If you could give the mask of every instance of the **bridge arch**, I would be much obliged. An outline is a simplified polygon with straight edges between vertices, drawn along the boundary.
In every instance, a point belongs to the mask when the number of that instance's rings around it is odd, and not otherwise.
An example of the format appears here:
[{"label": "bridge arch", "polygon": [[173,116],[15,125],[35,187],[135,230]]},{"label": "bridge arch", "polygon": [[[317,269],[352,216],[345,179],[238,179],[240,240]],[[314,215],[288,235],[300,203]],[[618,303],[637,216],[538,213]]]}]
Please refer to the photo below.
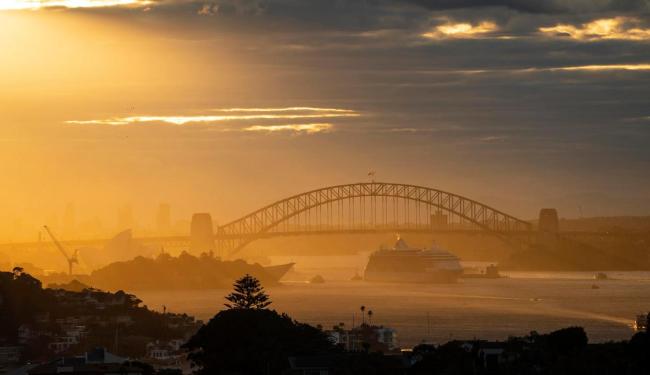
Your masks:
[{"label": "bridge arch", "polygon": [[400,199],[414,202],[418,205],[429,207],[455,215],[465,221],[474,225],[483,230],[505,237],[511,234],[531,231],[532,227],[530,223],[474,200],[460,195],[432,188],[416,185],[375,182],[330,186],[298,194],[272,203],[218,228],[216,237],[221,254],[233,255],[254,240],[265,236],[272,230],[288,220],[316,208],[336,202],[358,198],[377,197]]}]

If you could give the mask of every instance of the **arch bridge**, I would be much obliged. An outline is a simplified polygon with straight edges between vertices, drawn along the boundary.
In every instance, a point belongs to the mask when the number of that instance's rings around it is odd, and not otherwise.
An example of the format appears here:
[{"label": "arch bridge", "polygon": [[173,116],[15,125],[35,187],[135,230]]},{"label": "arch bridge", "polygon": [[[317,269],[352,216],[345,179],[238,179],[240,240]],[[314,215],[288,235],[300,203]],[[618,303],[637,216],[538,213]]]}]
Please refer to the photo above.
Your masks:
[{"label": "arch bridge", "polygon": [[218,250],[222,255],[233,255],[256,239],[278,236],[314,234],[343,233],[416,232],[449,231],[485,231],[509,240],[532,231],[532,224],[472,199],[448,192],[423,186],[393,183],[371,182],[331,186],[302,193],[277,201],[218,228],[215,236]]}]

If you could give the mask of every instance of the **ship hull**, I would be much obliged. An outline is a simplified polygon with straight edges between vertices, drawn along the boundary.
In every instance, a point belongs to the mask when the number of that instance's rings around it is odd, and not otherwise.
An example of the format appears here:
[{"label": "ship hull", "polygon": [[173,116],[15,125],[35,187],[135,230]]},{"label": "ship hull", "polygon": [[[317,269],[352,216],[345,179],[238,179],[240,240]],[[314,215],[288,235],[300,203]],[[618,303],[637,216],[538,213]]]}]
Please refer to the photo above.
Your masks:
[{"label": "ship hull", "polygon": [[296,264],[294,263],[290,263],[286,264],[273,266],[270,266],[264,267],[264,269],[268,275],[272,277],[277,281],[279,281],[285,274],[291,270],[291,268]]},{"label": "ship hull", "polygon": [[455,271],[437,270],[436,271],[426,272],[405,272],[383,271],[366,271],[364,275],[364,280],[371,282],[383,282],[406,283],[456,283],[462,272]]}]

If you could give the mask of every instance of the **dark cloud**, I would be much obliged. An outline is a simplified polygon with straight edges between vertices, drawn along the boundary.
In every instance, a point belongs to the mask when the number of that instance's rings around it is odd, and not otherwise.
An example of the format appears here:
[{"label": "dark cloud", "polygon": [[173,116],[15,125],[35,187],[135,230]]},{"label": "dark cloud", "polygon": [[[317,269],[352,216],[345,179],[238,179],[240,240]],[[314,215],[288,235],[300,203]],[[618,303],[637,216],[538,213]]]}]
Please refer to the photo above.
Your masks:
[{"label": "dark cloud", "polygon": [[635,12],[647,12],[650,8],[650,3],[646,0],[396,0],[418,5],[428,9],[437,10],[444,10],[468,8],[503,7],[526,13],[561,14],[561,13],[608,12],[614,11]]}]

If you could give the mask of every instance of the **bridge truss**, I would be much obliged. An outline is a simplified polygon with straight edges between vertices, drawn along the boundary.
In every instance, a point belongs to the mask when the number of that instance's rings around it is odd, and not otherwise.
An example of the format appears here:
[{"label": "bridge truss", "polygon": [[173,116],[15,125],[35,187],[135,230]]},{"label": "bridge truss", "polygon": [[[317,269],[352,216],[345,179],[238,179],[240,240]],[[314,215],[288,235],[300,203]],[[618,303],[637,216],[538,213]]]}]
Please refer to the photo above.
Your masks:
[{"label": "bridge truss", "polygon": [[233,255],[254,240],[275,235],[320,233],[426,231],[441,230],[473,230],[488,231],[504,238],[533,230],[530,223],[471,199],[456,194],[421,186],[393,183],[372,182],[331,186],[299,194],[273,203],[218,228],[216,236],[218,251],[225,255]]}]

